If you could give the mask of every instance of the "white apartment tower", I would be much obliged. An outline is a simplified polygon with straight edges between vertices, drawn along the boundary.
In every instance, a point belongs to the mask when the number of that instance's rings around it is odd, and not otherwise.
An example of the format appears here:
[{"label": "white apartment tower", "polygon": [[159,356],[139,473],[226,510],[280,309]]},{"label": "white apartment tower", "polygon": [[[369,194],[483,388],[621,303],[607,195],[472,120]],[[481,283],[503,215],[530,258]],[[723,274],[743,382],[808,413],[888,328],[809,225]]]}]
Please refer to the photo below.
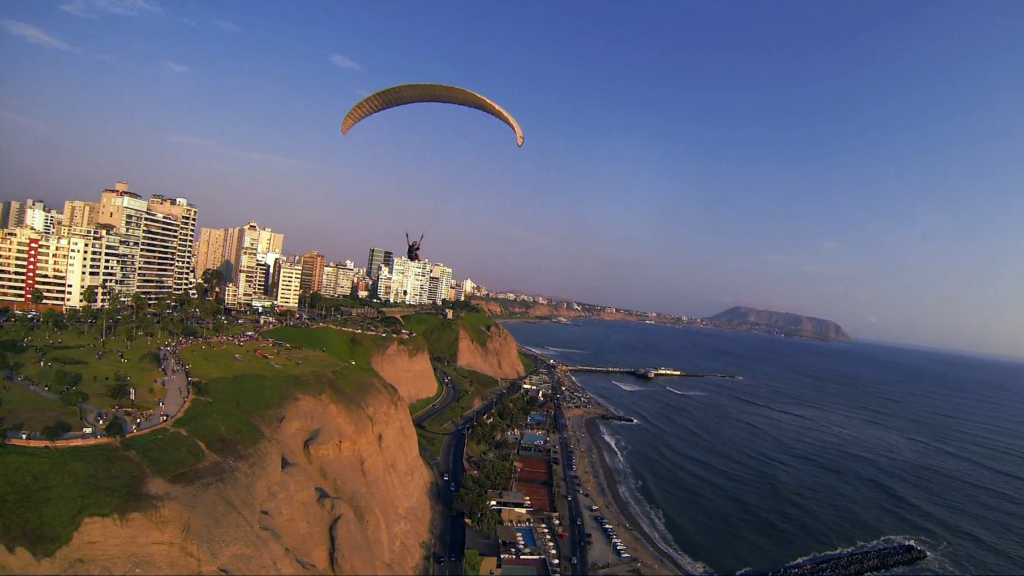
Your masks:
[{"label": "white apartment tower", "polygon": [[428,300],[435,304],[441,304],[442,301],[450,299],[449,289],[451,288],[453,281],[453,276],[452,269],[440,263],[434,265],[431,271],[428,287]]},{"label": "white apartment tower", "polygon": [[429,303],[429,290],[431,271],[434,266],[427,261],[412,261],[404,257],[395,258],[391,281],[391,290],[390,301],[413,305]]},{"label": "white apartment tower", "polygon": [[174,260],[173,285],[172,290],[174,294],[182,293],[196,285],[193,277],[195,232],[197,215],[198,211],[195,205],[190,204],[186,198],[165,198],[160,195],[153,195],[149,202],[149,210],[156,213],[172,218],[178,222],[178,227]]},{"label": "white apartment tower", "polygon": [[298,308],[299,298],[301,292],[302,264],[279,259],[276,263],[275,279],[276,293],[272,295],[279,309],[289,309],[294,310]]}]

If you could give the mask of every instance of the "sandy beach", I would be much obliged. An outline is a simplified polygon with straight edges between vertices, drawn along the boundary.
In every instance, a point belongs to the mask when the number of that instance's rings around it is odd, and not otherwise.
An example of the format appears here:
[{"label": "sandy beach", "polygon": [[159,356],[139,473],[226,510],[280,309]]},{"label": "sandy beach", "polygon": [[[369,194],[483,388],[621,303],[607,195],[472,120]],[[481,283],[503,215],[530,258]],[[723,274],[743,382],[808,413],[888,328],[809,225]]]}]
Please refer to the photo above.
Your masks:
[{"label": "sandy beach", "polygon": [[[698,562],[683,563],[659,544],[637,519],[638,511],[633,509],[622,496],[611,463],[611,448],[601,434],[600,421],[602,415],[612,415],[612,411],[588,395],[593,407],[566,411],[571,441],[577,456],[577,474],[590,498],[578,495],[586,511],[590,501],[599,508],[598,513],[615,526],[617,535],[633,556],[628,562],[613,554],[608,554],[607,540],[603,532],[593,519],[594,514],[586,512],[587,531],[593,534],[595,546],[591,548],[591,574],[625,574],[637,568],[638,560],[643,574],[695,574],[711,572]],[[586,394],[569,378],[564,384],[575,389],[580,394]],[[605,550],[604,554],[598,554],[598,550]]]}]

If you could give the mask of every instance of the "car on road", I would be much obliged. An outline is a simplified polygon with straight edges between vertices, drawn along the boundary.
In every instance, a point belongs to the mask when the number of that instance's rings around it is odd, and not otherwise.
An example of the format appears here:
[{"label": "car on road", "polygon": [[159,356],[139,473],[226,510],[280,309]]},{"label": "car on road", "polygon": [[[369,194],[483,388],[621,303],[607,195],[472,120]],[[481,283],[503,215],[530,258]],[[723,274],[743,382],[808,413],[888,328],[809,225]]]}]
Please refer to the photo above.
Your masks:
[{"label": "car on road", "polygon": [[450,561],[455,562],[456,560],[456,555],[454,552],[450,554],[449,559]]},{"label": "car on road", "polygon": [[439,555],[436,555],[435,561],[437,565],[442,565],[444,564],[444,560],[443,556]]},{"label": "car on road", "polygon": [[449,474],[447,473],[446,472],[443,476],[443,480],[445,481],[449,481]]},{"label": "car on road", "polygon": [[451,481],[450,486],[450,491],[454,492],[456,489],[455,483]]},{"label": "car on road", "polygon": [[576,519],[576,524],[578,525],[582,525],[582,520],[579,518]]},{"label": "car on road", "polygon": [[577,565],[577,559],[576,557],[572,557],[571,560],[571,564],[575,565],[576,563]]}]

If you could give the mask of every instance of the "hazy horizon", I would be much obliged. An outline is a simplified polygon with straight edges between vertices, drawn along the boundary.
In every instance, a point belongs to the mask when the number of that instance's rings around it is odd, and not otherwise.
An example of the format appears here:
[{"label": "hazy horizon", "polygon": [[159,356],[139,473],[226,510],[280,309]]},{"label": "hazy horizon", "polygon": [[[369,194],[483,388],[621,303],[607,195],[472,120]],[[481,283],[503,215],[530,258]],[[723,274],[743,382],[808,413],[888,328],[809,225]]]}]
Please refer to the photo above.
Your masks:
[{"label": "hazy horizon", "polygon": [[[704,317],[738,304],[833,319],[855,338],[1024,358],[1024,204],[1022,168],[1024,4],[990,2],[666,3],[567,3],[521,6],[495,4],[212,2],[181,0],[0,0],[0,198],[38,198],[59,209],[67,199],[98,200],[100,191],[123,179],[135,193],[186,196],[200,207],[200,227],[242,226],[251,219],[284,234],[288,254],[317,249],[330,259],[364,264],[370,246],[403,251],[405,233],[426,235],[422,255],[490,288],[556,295],[609,306]],[[368,119],[344,136],[339,131],[345,112],[368,94],[393,85],[420,82],[451,84],[479,92],[505,107],[523,126],[526,144],[518,149],[508,126],[474,110],[432,104],[399,108]]]}]

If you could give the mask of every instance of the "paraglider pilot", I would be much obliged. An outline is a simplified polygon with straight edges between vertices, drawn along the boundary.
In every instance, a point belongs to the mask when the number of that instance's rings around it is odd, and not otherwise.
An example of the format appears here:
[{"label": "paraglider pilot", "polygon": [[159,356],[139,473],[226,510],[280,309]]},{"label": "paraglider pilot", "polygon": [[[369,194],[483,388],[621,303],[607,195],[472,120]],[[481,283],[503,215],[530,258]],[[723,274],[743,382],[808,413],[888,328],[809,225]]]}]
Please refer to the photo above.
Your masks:
[{"label": "paraglider pilot", "polygon": [[414,241],[410,242],[409,238],[408,233],[406,233],[407,245],[408,245],[407,252],[407,258],[411,261],[420,261],[419,251],[421,247],[421,243],[423,238],[423,234],[418,241]]}]

